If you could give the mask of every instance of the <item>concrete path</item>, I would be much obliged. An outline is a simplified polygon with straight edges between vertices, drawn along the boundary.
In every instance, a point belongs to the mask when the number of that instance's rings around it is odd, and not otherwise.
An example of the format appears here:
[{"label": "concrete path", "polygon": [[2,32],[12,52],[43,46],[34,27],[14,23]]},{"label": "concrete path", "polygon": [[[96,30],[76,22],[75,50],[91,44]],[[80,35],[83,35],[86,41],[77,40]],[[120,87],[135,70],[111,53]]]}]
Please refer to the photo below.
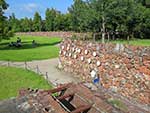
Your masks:
[{"label": "concrete path", "polygon": [[58,60],[59,62],[58,58],[53,58],[55,59],[41,60],[33,61],[25,63],[26,62],[12,62],[0,61],[0,65],[11,66],[15,67],[26,68],[33,71],[37,73],[42,73],[40,74],[46,75],[46,73],[48,78],[47,79],[55,85],[60,84],[72,82],[76,83],[81,81],[79,79],[74,77],[73,74],[61,71],[56,68],[58,64]]}]

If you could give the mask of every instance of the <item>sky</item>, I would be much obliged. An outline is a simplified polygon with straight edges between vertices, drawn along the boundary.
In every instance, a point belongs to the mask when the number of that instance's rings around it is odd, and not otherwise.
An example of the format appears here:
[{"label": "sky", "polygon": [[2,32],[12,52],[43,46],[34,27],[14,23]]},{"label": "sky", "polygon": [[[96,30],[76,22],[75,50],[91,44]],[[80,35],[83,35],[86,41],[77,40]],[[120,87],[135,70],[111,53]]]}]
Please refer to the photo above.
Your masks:
[{"label": "sky", "polygon": [[13,13],[15,13],[15,16],[20,19],[21,18],[27,17],[29,18],[33,18],[34,14],[36,11],[39,12],[43,19],[45,18],[45,10],[48,8],[54,8],[63,13],[67,13],[67,8],[71,6],[72,3],[73,5],[73,0],[6,0],[6,1],[9,5],[8,9],[5,11],[5,15],[8,16],[12,14]]}]

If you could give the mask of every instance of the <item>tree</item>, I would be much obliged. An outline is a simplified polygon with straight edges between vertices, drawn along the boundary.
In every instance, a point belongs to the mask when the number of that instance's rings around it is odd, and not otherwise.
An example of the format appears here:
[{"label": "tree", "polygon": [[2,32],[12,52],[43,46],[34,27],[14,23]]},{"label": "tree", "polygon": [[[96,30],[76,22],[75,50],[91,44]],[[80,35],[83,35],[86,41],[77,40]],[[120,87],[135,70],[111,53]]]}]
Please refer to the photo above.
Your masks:
[{"label": "tree", "polygon": [[[16,18],[14,14],[12,14],[7,22],[5,17],[1,15],[1,21],[3,20],[6,22],[1,22],[0,25],[3,32],[3,34],[8,34],[6,33],[10,30],[16,31],[14,32],[21,31],[25,32],[32,31],[66,31],[87,32],[100,33],[102,38],[102,41],[104,44],[105,40],[105,36],[109,37],[126,38],[128,37],[128,39],[134,37],[149,37],[150,35],[150,9],[146,8],[143,4],[145,0],[73,0],[74,2],[68,10],[69,12],[65,14],[63,14],[55,9],[50,9],[48,8],[45,13],[45,20],[43,20],[38,12],[35,13],[33,20],[28,18],[24,18],[19,20]],[[0,11],[3,13],[4,9]],[[5,25],[5,30],[4,28]]]},{"label": "tree", "polygon": [[93,13],[96,17],[96,19],[99,25],[99,31],[101,31],[102,35],[102,43],[106,42],[105,41],[106,30],[107,32],[106,27],[107,25],[108,27],[108,22],[110,19],[110,15],[112,10],[115,10],[116,7],[117,9],[116,5],[118,2],[118,0],[114,1],[115,0],[90,0],[91,4],[91,8],[95,11],[92,11],[95,13]]},{"label": "tree", "polygon": [[70,13],[65,13],[67,14],[63,14],[63,22],[62,22],[64,27],[64,31],[71,31],[71,17]]},{"label": "tree", "polygon": [[14,13],[12,13],[11,17],[10,15],[8,21],[8,25],[11,30],[15,32],[19,32],[21,29],[19,28],[21,28],[19,20],[16,18]]},{"label": "tree", "polygon": [[33,20],[33,30],[36,31],[41,31],[42,29],[42,19],[39,13],[37,12],[35,12]]},{"label": "tree", "polygon": [[141,24],[139,25],[140,27],[139,26],[140,30],[139,30],[141,34],[139,35],[143,38],[147,38],[150,39],[150,9],[148,8],[147,8],[141,12],[144,14],[142,16],[144,17],[141,18],[142,22],[138,24]]},{"label": "tree", "polygon": [[21,31],[24,32],[30,32],[34,30],[32,30],[33,28],[32,29],[33,23],[31,17],[29,20],[26,16],[25,18],[24,18],[20,20],[21,25],[20,28],[21,26]]},{"label": "tree", "polygon": [[67,31],[71,30],[71,24],[70,26],[71,20],[69,12],[68,14],[64,14],[58,13],[55,18],[54,23],[54,30],[57,31]]},{"label": "tree", "polygon": [[48,8],[46,11],[45,16],[46,14],[45,22],[45,26],[47,31],[53,31],[54,29],[54,25],[55,21],[54,23],[57,13],[60,13],[58,12],[54,9],[53,8],[51,9]]},{"label": "tree", "polygon": [[72,23],[71,21],[72,30],[75,31],[79,32],[83,31],[84,28],[82,27],[86,24],[84,24],[85,15],[83,15],[88,13],[85,13],[86,9],[86,2],[85,2],[81,0],[74,0],[74,4],[68,9],[71,15],[71,17]]},{"label": "tree", "polygon": [[9,30],[7,20],[5,19],[7,19],[4,15],[4,9],[5,11],[8,7],[8,4],[4,1],[6,0],[0,0],[0,40],[8,38],[13,35],[12,31]]},{"label": "tree", "polygon": [[[122,33],[129,36],[127,37],[133,37],[136,30],[139,26],[139,25],[143,23],[141,20],[143,19],[141,18],[146,18],[143,20],[147,20],[146,17],[142,16],[143,14],[141,13],[145,12],[145,8],[142,6],[141,2],[134,0],[92,0],[87,1],[89,0],[83,2],[82,0],[75,0],[75,2],[72,7],[70,13],[75,15],[78,17],[75,17],[77,23],[80,23],[79,25],[77,24],[77,26],[84,26],[84,27],[88,25],[89,27],[92,31],[99,32],[101,32],[102,36],[102,41],[104,44],[105,40],[105,36],[107,32],[113,32],[114,34],[119,33],[119,34]],[[85,3],[83,4],[81,9],[81,3]],[[147,12],[146,15],[148,14]],[[93,29],[90,28],[95,28]],[[79,4],[80,2],[80,6]]]}]

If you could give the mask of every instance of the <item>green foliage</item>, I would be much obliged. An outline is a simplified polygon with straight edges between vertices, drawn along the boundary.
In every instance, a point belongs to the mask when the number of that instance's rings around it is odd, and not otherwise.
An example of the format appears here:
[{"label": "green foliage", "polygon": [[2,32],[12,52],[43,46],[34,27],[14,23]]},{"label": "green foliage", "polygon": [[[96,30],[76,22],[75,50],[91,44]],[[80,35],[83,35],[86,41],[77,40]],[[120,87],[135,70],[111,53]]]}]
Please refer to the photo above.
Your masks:
[{"label": "green foliage", "polygon": [[10,67],[4,67],[0,66],[0,84],[1,82],[0,89],[0,100],[5,99],[12,97],[17,96],[19,89],[24,88],[32,88],[47,89],[52,88],[52,86],[48,84],[48,82],[41,76],[40,76],[37,74],[33,72],[18,68]]},{"label": "green foliage", "polygon": [[53,9],[47,9],[46,12],[45,16],[46,14],[45,22],[45,26],[47,31],[53,31],[54,29],[54,23],[57,13],[60,13],[58,12],[54,9],[52,8]]},{"label": "green foliage", "polygon": [[[74,0],[74,3],[69,10],[70,13],[72,18],[72,27],[74,31],[85,31],[100,32],[104,33],[109,32],[113,32],[114,37],[115,37],[117,32],[122,33],[126,36],[128,35],[130,38],[135,37],[139,38],[144,37],[150,38],[149,36],[150,31],[149,26],[149,21],[150,9],[149,9],[142,5],[142,1],[134,0],[87,0],[81,1],[83,0]],[[116,36],[120,38],[124,36],[120,35],[118,35]]]},{"label": "green foliage", "polygon": [[[29,36],[19,36],[21,38],[22,42],[22,47],[18,48],[14,47],[10,47],[7,45],[11,42],[16,42],[18,36],[14,37],[10,39],[12,40],[2,40],[2,42],[0,44],[0,60],[4,60],[19,61],[27,61],[36,60],[45,59],[54,58],[58,57],[59,49],[59,47],[55,46],[62,40],[59,38],[55,38],[53,37],[49,38],[45,37]],[[34,39],[37,44],[38,45],[34,47],[32,44],[32,42]]]},{"label": "green foliage", "polygon": [[[145,0],[74,0],[72,5],[68,9],[68,13],[64,14],[63,14],[55,9],[51,9],[47,8],[45,12],[45,19],[42,20],[41,15],[37,12],[36,12],[33,19],[30,19],[26,17],[22,19],[16,19],[14,14],[13,14],[9,17],[8,22],[4,22],[0,23],[0,31],[2,28],[4,32],[4,28],[1,26],[7,26],[3,24],[8,24],[9,27],[7,29],[15,32],[22,31],[20,32],[41,31],[66,31],[87,32],[91,32],[96,33],[98,32],[102,34],[102,38],[105,38],[109,32],[110,38],[115,38],[113,37],[120,38],[150,38],[150,9],[145,7]],[[1,21],[6,19],[0,17]],[[1,38],[3,34],[1,32],[0,36]]]},{"label": "green foliage", "polygon": [[84,1],[80,0],[74,0],[74,4],[70,7],[72,8],[69,8],[69,11],[71,15],[71,21],[72,19],[71,23],[72,29],[74,31],[82,32],[81,31],[85,28],[87,19],[89,19],[87,15],[88,11],[87,10],[87,5]]},{"label": "green foliage", "polygon": [[[20,20],[21,25],[20,23],[21,27],[21,31],[24,32],[29,32],[33,30],[31,29],[35,29],[38,30],[39,28],[38,24],[37,22],[35,26],[34,27],[36,28],[33,28],[33,24],[32,19],[28,19],[26,16],[25,18]],[[36,25],[37,25],[37,26],[36,27]]]},{"label": "green foliage", "polygon": [[36,12],[33,19],[33,27],[34,31],[41,31],[42,29],[42,19],[39,13],[37,12]]},{"label": "green foliage", "polygon": [[134,40],[130,40],[129,42],[126,40],[122,40],[110,41],[112,43],[120,43],[133,45],[140,46],[150,46],[150,40],[148,39],[136,39]]},{"label": "green foliage", "polygon": [[67,31],[71,30],[71,25],[70,27],[71,19],[70,14],[59,14],[61,13],[57,14],[55,19],[54,26],[54,30],[57,31]]},{"label": "green foliage", "polygon": [[21,30],[21,26],[19,20],[16,18],[14,13],[12,13],[11,17],[10,15],[8,21],[8,25],[11,30],[15,32],[17,32]]},{"label": "green foliage", "polygon": [[13,37],[13,31],[12,33],[11,29],[9,29],[8,23],[6,19],[7,19],[4,15],[4,11],[8,8],[8,4],[4,1],[6,0],[0,0],[0,41],[3,39],[7,39],[11,37],[12,35]]},{"label": "green foliage", "polygon": [[111,98],[109,99],[108,100],[109,104],[110,103],[115,107],[125,112],[128,110],[127,107],[121,100]]}]

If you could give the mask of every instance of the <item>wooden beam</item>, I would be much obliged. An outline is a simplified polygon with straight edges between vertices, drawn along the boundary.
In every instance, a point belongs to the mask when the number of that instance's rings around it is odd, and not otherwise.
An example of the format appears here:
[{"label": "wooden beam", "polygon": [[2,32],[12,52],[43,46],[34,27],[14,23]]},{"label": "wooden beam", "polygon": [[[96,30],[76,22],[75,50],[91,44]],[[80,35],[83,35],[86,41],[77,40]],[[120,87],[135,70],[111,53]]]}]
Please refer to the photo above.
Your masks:
[{"label": "wooden beam", "polygon": [[93,106],[89,105],[84,105],[80,106],[70,113],[80,113],[85,111],[91,108]]},{"label": "wooden beam", "polygon": [[55,93],[66,89],[70,87],[72,83],[67,83],[69,84],[65,84],[58,87],[50,90],[46,90],[42,91],[43,93],[46,92],[49,94]]},{"label": "wooden beam", "polygon": [[64,95],[57,98],[58,100],[62,100],[66,98],[74,96],[74,93],[70,93],[68,94],[64,94]]}]

